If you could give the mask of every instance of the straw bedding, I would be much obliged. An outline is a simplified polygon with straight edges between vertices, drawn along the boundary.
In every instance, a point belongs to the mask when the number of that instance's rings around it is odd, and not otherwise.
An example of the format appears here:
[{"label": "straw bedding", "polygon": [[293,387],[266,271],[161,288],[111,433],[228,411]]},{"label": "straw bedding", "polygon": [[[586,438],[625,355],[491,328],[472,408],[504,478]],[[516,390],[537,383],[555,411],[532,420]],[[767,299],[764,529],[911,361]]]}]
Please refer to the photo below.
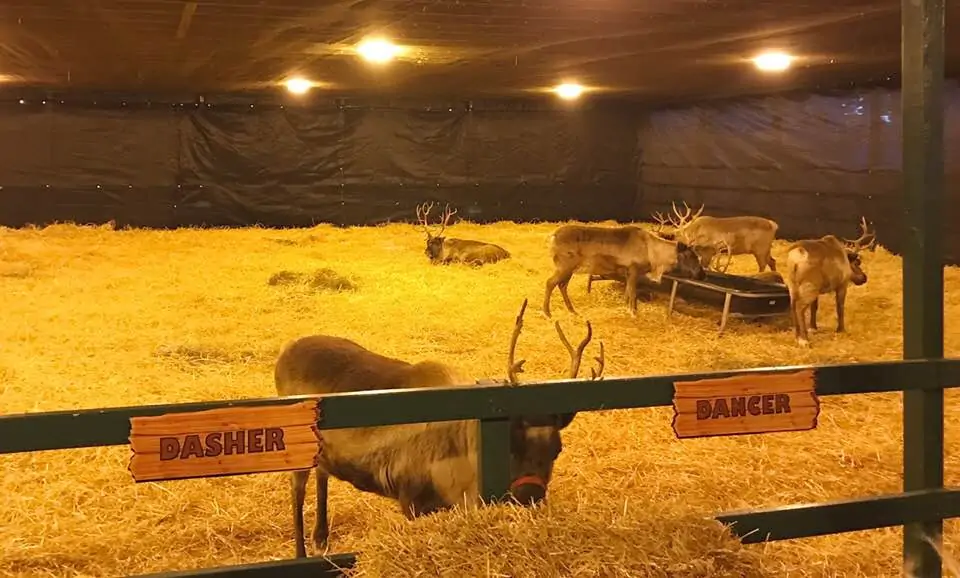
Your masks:
[{"label": "straw bedding", "polygon": [[[524,380],[559,378],[569,363],[550,323],[537,313],[548,269],[547,236],[557,224],[456,224],[449,234],[497,242],[515,257],[484,268],[430,266],[423,254],[423,237],[407,224],[347,229],[126,231],[66,225],[0,232],[0,410],[6,413],[273,396],[272,363],[284,341],[321,331],[351,338],[381,353],[412,360],[434,358],[454,363],[477,377],[502,377],[513,318],[523,298],[532,300],[517,353],[528,360]],[[900,533],[892,529],[758,546],[741,546],[709,517],[720,511],[899,491],[901,462],[900,395],[886,394],[824,399],[819,429],[811,432],[679,441],[672,434],[670,408],[580,414],[566,432],[547,507],[538,512],[502,506],[469,513],[454,512],[406,522],[392,503],[331,482],[331,551],[363,551],[357,574],[368,576],[870,576],[900,576]],[[111,576],[288,558],[293,552],[287,475],[275,474],[135,485],[126,469],[130,451],[124,446],[0,457],[0,574],[18,576]],[[598,282],[587,296],[585,276],[576,277],[569,291],[583,318],[569,316],[556,293],[554,311],[571,340],[580,340],[588,318],[605,344],[608,377],[698,370],[898,358],[901,346],[900,259],[881,249],[863,256],[870,283],[849,292],[847,335],[835,336],[832,298],[821,300],[822,328],[808,351],[795,347],[786,318],[761,324],[732,321],[724,338],[716,337],[717,311],[687,305],[668,323],[663,296],[639,305],[639,320],[628,317],[615,284]],[[960,355],[960,269],[947,270],[947,353]],[[960,420],[953,392],[948,392],[947,482],[957,484],[956,426]],[[744,273],[755,270],[751,257],[737,257],[734,268]],[[313,491],[308,490],[307,526],[313,526]],[[947,551],[955,550],[955,525],[948,524]]]}]

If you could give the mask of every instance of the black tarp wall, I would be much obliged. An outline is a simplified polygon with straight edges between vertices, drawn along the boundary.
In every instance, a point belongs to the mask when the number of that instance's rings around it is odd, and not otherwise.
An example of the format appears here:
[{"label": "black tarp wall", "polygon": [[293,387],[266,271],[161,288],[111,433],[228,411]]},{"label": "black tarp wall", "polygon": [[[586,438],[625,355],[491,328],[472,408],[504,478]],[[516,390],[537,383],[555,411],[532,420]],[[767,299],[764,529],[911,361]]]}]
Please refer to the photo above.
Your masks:
[{"label": "black tarp wall", "polygon": [[[900,94],[898,90],[877,89],[834,95],[775,96],[714,105],[662,111],[651,114],[640,131],[641,177],[634,214],[647,219],[651,211],[669,210],[671,201],[685,201],[695,208],[705,204],[705,213],[720,216],[754,213],[779,221],[781,238],[811,237],[831,233],[852,238],[858,236],[858,222],[861,215],[874,222],[880,244],[898,253],[903,233]],[[944,216],[944,250],[947,263],[960,265],[960,169],[960,86],[948,81],[945,107],[946,210]]]},{"label": "black tarp wall", "polygon": [[329,106],[303,107],[240,103],[134,106],[133,102],[77,106],[47,100],[8,107],[0,117],[0,224],[11,226],[55,221],[104,222],[113,219],[121,226],[169,227],[193,225],[242,225],[291,226],[325,222],[350,225],[413,219],[415,205],[427,199],[452,203],[462,217],[481,222],[504,219],[528,220],[607,219],[629,215],[636,197],[639,113],[616,107],[571,111],[544,106],[436,104],[426,107]]},{"label": "black tarp wall", "polygon": [[[8,226],[66,221],[156,227],[227,225],[299,226],[320,222],[348,225],[412,219],[414,204],[428,199],[455,204],[461,216],[473,220],[649,219],[650,212],[667,208],[671,200],[705,203],[711,215],[759,214],[779,220],[784,238],[818,236],[829,232],[854,237],[860,214],[875,222],[881,243],[896,252],[902,235],[898,91],[876,89],[840,95],[778,96],[644,114],[625,104],[600,103],[572,110],[545,103],[365,103],[358,101],[331,101],[306,108],[262,101],[220,100],[174,105],[130,99],[64,101],[55,97],[9,100],[0,109],[0,224]],[[960,194],[960,89],[949,82],[946,135],[948,205],[945,232],[947,262],[960,262]]]}]

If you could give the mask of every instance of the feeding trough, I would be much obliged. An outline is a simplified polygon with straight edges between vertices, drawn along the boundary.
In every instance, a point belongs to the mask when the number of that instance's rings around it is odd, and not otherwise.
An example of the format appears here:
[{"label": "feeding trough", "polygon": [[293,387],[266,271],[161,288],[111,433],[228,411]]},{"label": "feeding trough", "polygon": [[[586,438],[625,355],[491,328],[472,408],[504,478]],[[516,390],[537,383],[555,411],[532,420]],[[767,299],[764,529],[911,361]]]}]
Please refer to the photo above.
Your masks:
[{"label": "feeding trough", "polygon": [[668,316],[672,314],[677,295],[687,301],[699,302],[722,309],[719,333],[722,334],[730,317],[742,319],[753,319],[780,316],[788,313],[790,306],[789,293],[785,285],[763,281],[757,279],[711,271],[704,280],[696,280],[664,274],[660,286],[670,286],[670,296],[668,307]]},{"label": "feeding trough", "polygon": [[[785,285],[737,275],[708,271],[704,280],[697,280],[665,274],[659,284],[651,282],[648,278],[641,278],[642,286],[661,292],[670,293],[667,315],[672,315],[677,296],[689,302],[698,302],[720,309],[721,315],[719,333],[723,333],[730,317],[741,319],[753,319],[773,317],[785,315],[789,312],[790,304],[789,293]],[[599,280],[625,280],[613,275],[592,275],[590,281]]]}]

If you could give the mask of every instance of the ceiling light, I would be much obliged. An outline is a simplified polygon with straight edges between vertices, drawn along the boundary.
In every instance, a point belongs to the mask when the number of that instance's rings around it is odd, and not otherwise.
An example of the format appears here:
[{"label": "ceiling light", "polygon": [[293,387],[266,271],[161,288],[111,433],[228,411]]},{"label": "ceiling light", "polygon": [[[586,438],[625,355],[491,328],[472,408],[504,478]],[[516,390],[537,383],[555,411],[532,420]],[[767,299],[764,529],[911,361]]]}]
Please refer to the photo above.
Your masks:
[{"label": "ceiling light", "polygon": [[364,59],[373,63],[385,63],[396,57],[400,52],[400,48],[396,45],[388,41],[381,39],[372,39],[361,42],[356,49],[357,53]]},{"label": "ceiling light", "polygon": [[296,77],[286,81],[285,85],[288,91],[294,94],[301,95],[306,93],[313,85],[310,81],[300,77]]},{"label": "ceiling light", "polygon": [[563,83],[554,88],[554,92],[561,98],[565,100],[573,100],[578,98],[582,95],[584,88],[582,85],[574,83]]},{"label": "ceiling light", "polygon": [[760,54],[752,59],[755,66],[760,70],[766,72],[782,72],[791,66],[794,57],[783,52],[775,51]]}]

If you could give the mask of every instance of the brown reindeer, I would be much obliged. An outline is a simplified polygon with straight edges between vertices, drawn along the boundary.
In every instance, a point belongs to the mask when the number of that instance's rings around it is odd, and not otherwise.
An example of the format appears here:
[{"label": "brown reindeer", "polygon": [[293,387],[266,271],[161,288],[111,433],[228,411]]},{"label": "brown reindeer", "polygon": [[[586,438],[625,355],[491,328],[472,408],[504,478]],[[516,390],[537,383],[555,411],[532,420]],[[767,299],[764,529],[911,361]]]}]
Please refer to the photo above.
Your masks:
[{"label": "brown reindeer", "polygon": [[860,255],[862,250],[873,248],[877,237],[869,230],[866,220],[862,217],[860,225],[862,233],[859,239],[842,241],[833,235],[827,235],[818,239],[802,240],[792,243],[787,250],[785,283],[790,293],[791,303],[791,319],[798,345],[805,347],[809,346],[808,330],[805,318],[806,310],[810,310],[810,330],[817,330],[816,317],[820,295],[834,292],[836,300],[837,333],[845,332],[845,300],[849,283],[860,286],[867,282],[867,276],[863,270]]},{"label": "brown reindeer", "polygon": [[672,203],[673,215],[669,219],[676,229],[677,238],[694,247],[696,252],[701,256],[701,262],[704,267],[709,267],[717,254],[726,252],[728,258],[726,267],[728,267],[734,255],[749,254],[754,256],[761,273],[768,265],[772,271],[776,271],[776,262],[771,255],[772,245],[779,227],[777,222],[762,217],[752,216],[720,217],[702,216],[704,205],[695,213],[691,215],[692,210],[684,201],[685,213],[681,214],[676,205]]},{"label": "brown reindeer", "polygon": [[[317,516],[313,536],[316,548],[325,548],[329,534],[327,504],[329,476],[351,483],[356,489],[397,500],[407,519],[460,505],[471,507],[479,502],[478,485],[476,420],[451,421],[358,428],[322,430],[324,444],[317,467]],[[335,336],[313,335],[294,340],[283,348],[275,365],[275,382],[279,396],[327,394],[391,389],[469,386],[491,380],[472,380],[448,365],[429,360],[411,363],[377,354],[352,341]],[[560,432],[571,423],[576,413],[556,415],[527,416],[511,418],[510,497],[527,506],[544,501],[554,464],[562,448]],[[310,469],[292,473],[292,501],[296,557],[305,557],[303,509]],[[527,303],[525,299],[511,338],[506,383],[517,384],[524,361],[514,362],[514,353]],[[569,379],[576,379],[583,352],[593,333],[588,322],[586,339],[574,351],[557,323],[556,330],[571,356]],[[603,348],[601,343],[599,370],[594,372],[594,379],[603,375]]]},{"label": "brown reindeer", "polygon": [[663,274],[668,273],[699,279],[706,278],[697,254],[683,243],[665,240],[637,226],[600,227],[589,225],[568,224],[557,228],[551,236],[550,249],[555,271],[546,282],[546,289],[543,304],[543,313],[550,318],[550,300],[554,289],[558,287],[568,311],[576,313],[566,289],[574,273],[584,270],[589,271],[599,263],[603,267],[622,267],[627,268],[625,298],[632,315],[636,316],[637,294],[637,284],[640,275],[645,275],[658,284]]},{"label": "brown reindeer", "polygon": [[[591,261],[588,267],[589,273],[587,277],[587,293],[591,293],[593,280],[610,280],[625,283],[629,272],[629,268],[618,264],[615,257],[608,255],[597,255]],[[675,241],[675,233],[665,231],[668,221],[661,213],[657,212],[652,216],[658,225],[653,231],[654,235],[666,240]],[[644,276],[638,276],[638,295],[648,301],[652,296],[648,290],[642,286],[646,285]]]},{"label": "brown reindeer", "polygon": [[425,253],[433,264],[449,264],[455,262],[460,262],[476,266],[493,263],[510,258],[510,253],[498,245],[467,239],[447,238],[442,235],[452,216],[456,214],[456,210],[451,211],[448,204],[445,209],[442,218],[439,232],[434,235],[429,231],[428,216],[434,203],[426,204],[416,206],[417,217],[421,228],[427,236]]}]

